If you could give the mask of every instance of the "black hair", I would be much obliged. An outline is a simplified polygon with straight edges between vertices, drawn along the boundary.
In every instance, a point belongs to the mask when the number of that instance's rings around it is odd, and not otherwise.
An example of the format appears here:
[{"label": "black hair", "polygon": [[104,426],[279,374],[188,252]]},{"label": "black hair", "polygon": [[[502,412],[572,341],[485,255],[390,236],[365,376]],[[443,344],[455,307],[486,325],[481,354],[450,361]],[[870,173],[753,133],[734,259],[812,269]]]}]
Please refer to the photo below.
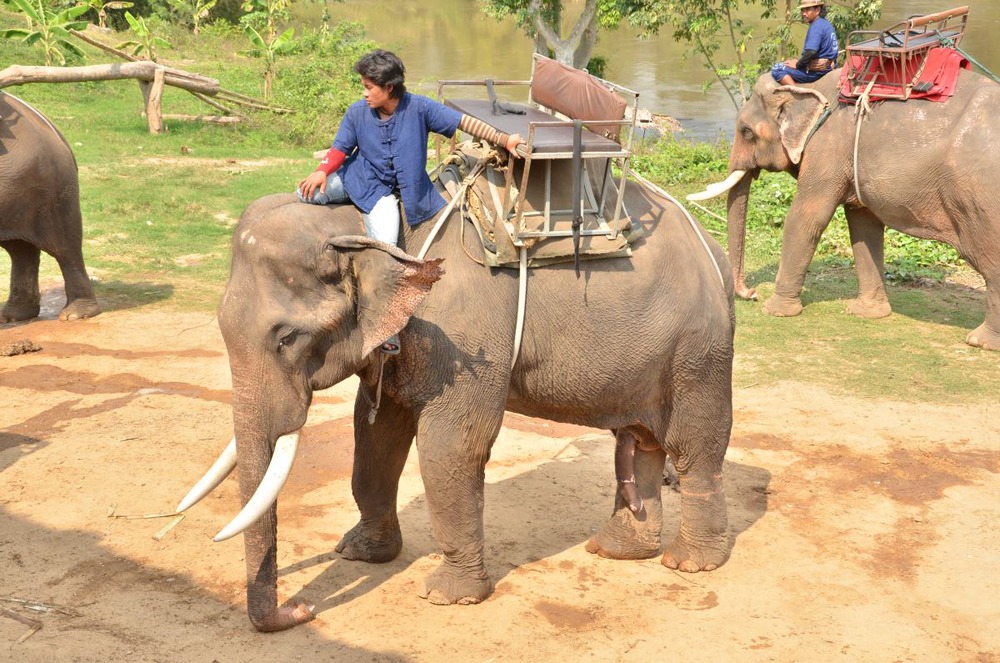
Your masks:
[{"label": "black hair", "polygon": [[354,71],[361,76],[368,79],[380,87],[388,87],[392,85],[391,98],[399,99],[407,92],[404,82],[405,68],[400,58],[390,51],[377,49],[362,56],[354,65]]}]

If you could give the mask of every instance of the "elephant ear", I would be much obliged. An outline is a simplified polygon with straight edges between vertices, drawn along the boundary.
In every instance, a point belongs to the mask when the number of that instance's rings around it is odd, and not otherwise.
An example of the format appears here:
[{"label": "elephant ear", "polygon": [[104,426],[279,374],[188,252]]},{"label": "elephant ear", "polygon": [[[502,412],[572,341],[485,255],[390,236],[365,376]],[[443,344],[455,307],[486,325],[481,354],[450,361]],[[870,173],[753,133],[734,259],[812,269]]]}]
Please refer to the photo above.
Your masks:
[{"label": "elephant ear", "polygon": [[813,89],[788,85],[776,87],[773,92],[777,97],[777,119],[782,143],[793,164],[798,164],[801,160],[802,154],[811,132],[829,104],[825,96]]},{"label": "elephant ear", "polygon": [[443,259],[421,260],[406,253],[397,247],[365,236],[338,236],[327,240],[327,248],[352,254],[351,259],[356,285],[356,310],[363,341],[363,354],[367,355],[389,338],[403,329],[417,307],[429,293],[433,284],[445,273],[440,264]]}]

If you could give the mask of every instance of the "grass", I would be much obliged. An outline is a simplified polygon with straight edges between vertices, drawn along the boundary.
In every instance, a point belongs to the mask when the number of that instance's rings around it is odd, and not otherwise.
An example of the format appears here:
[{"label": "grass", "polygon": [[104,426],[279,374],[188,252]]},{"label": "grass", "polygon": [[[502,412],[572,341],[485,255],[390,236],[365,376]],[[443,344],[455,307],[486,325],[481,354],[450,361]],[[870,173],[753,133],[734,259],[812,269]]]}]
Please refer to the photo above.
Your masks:
[{"label": "grass", "polygon": [[[65,133],[78,159],[85,233],[84,252],[99,300],[106,310],[141,307],[214,311],[227,279],[231,231],[244,206],[262,194],[289,190],[315,166],[312,153],[328,144],[338,117],[335,110],[359,95],[348,79],[318,79],[321,86],[337,90],[337,98],[321,98],[315,71],[316,52],[281,60],[275,100],[283,105],[300,103],[304,111],[292,117],[258,113],[234,127],[168,121],[169,132],[158,136],[148,134],[138,85],[132,81],[73,84],[34,84],[6,90],[36,105]],[[945,403],[992,402],[1000,391],[1000,355],[969,348],[963,342],[966,333],[981,322],[985,309],[985,293],[946,283],[946,277],[966,271],[950,248],[890,233],[887,239],[887,264],[894,315],[882,320],[862,320],[842,312],[856,290],[845,221],[838,215],[825,235],[805,284],[803,314],[790,320],[763,315],[759,302],[737,302],[735,387],[778,385],[786,381],[817,383],[836,391],[869,397]],[[753,187],[747,258],[748,279],[765,299],[773,290],[781,243],[781,226],[795,187],[794,180],[782,174],[765,174]],[[207,30],[201,41],[181,32],[167,36],[176,48],[161,53],[168,64],[217,78],[223,87],[258,97],[260,62],[239,56],[242,42],[230,32]],[[664,141],[633,160],[638,170],[679,198],[725,176],[729,146]],[[193,114],[214,112],[183,91],[167,87],[163,101],[164,112]],[[41,52],[0,39],[0,63],[40,64]],[[725,245],[725,222],[697,210],[691,211]],[[367,44],[354,26],[347,30],[352,39],[323,48],[362,49]],[[10,262],[5,252],[0,252],[0,301],[6,299]],[[42,278],[50,283],[61,280],[55,261],[43,255]],[[724,216],[724,202],[713,201],[709,209]],[[88,64],[110,61],[95,51]],[[331,58],[349,65],[353,58]]]}]

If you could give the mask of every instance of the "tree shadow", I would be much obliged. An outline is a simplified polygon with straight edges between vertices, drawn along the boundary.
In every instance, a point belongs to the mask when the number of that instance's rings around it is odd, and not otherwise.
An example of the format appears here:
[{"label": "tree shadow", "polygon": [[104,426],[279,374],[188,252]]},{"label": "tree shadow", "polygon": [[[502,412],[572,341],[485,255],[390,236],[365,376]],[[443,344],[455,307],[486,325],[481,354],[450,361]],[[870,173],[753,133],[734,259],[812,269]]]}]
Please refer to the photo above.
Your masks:
[{"label": "tree shadow", "polygon": [[[137,561],[101,545],[108,533],[44,527],[0,507],[0,529],[5,569],[3,606],[40,622],[43,629],[22,640],[30,627],[0,616],[0,647],[11,650],[14,660],[31,661],[53,660],[54,651],[58,660],[251,660],[264,645],[275,660],[295,660],[304,652],[321,651],[332,660],[410,661],[401,653],[350,645],[325,635],[319,628],[301,627],[283,633],[280,638],[254,632],[243,609],[238,609],[225,597],[206,589],[195,578],[175,568]],[[143,521],[126,521],[116,529],[118,543],[133,530]],[[27,605],[40,605],[46,608],[32,611]]]},{"label": "tree shadow", "polygon": [[[986,311],[986,293],[984,289],[951,282],[938,282],[928,279],[914,282],[910,281],[899,283],[887,282],[886,291],[894,314],[901,315],[918,321],[969,330],[973,329],[981,323]],[[847,266],[822,259],[813,261],[807,274],[801,298],[804,307],[813,303],[854,300],[857,296],[858,284],[853,265]],[[773,288],[777,270],[777,263],[772,263],[747,273],[747,282],[752,288],[767,283]]]},{"label": "tree shadow", "polygon": [[[612,513],[616,488],[612,456],[615,443],[609,433],[572,438],[555,457],[523,473],[491,482],[488,464],[484,520],[487,569],[496,585],[514,570],[585,544]],[[299,590],[292,600],[315,604],[317,614],[334,609],[378,587],[397,574],[423,565],[423,558],[439,554],[431,529],[426,501],[422,493],[399,509],[398,514],[404,541],[399,557],[384,564],[347,561],[332,551],[308,558],[280,570],[283,576],[314,566],[327,565],[319,574]],[[724,480],[729,508],[729,532],[731,545],[767,511],[771,473],[764,468],[726,461],[724,467]],[[663,544],[671,542],[679,527],[680,496],[674,489],[663,487]],[[602,564],[629,564],[634,562],[599,559]],[[668,582],[668,571],[664,568],[662,581]],[[496,445],[504,445],[503,432]],[[655,571],[649,581],[657,582]],[[422,587],[423,577],[415,581]]]},{"label": "tree shadow", "polygon": [[[94,282],[95,296],[103,312],[127,310],[168,300],[174,296],[174,285],[165,283],[138,282],[130,283],[118,281]],[[38,320],[57,320],[67,301],[61,278],[57,284],[51,281],[42,284],[41,289],[40,311],[38,316],[29,320],[0,324],[0,329],[21,327]]]}]

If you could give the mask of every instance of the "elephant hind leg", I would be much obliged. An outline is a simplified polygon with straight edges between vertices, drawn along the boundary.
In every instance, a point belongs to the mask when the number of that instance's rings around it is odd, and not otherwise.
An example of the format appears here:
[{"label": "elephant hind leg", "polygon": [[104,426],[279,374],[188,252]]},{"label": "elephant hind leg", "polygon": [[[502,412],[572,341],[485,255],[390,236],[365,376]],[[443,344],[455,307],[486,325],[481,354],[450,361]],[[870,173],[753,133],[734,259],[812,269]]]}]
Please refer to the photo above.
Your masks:
[{"label": "elephant hind leg", "polygon": [[661,548],[662,514],[661,494],[666,453],[647,430],[636,425],[616,430],[616,472],[619,488],[616,495],[614,513],[604,527],[589,540],[586,546],[588,552],[607,558],[620,559],[645,559],[657,555]]},{"label": "elephant hind leg", "polygon": [[987,292],[987,311],[985,321],[967,335],[966,341],[969,345],[989,350],[1000,351],[1000,268],[996,274],[985,275]]},{"label": "elephant hind leg", "polygon": [[892,311],[886,291],[883,277],[884,267],[884,225],[868,209],[847,206],[845,209],[858,281],[859,291],[858,298],[848,303],[847,312],[860,317],[874,319],[889,316]]},{"label": "elephant hind leg", "polygon": [[727,510],[722,471],[731,431],[732,413],[731,399],[727,397],[730,375],[728,369],[724,376],[709,374],[685,381],[674,390],[679,394],[666,436],[666,447],[675,462],[680,496],[680,523],[677,535],[665,548],[661,562],[669,568],[687,572],[710,571],[722,565],[729,557],[730,547]]},{"label": "elephant hind leg", "polygon": [[10,286],[9,299],[0,313],[0,323],[28,320],[37,317],[40,311],[40,294],[38,280],[39,275],[40,251],[37,247],[21,240],[11,240],[0,243],[8,253],[11,259]]},{"label": "elephant hind leg", "polygon": [[59,318],[64,321],[91,318],[101,313],[101,309],[95,297],[91,283],[83,265],[82,256],[70,263],[63,260],[59,261],[64,280],[67,303],[60,313]]}]

